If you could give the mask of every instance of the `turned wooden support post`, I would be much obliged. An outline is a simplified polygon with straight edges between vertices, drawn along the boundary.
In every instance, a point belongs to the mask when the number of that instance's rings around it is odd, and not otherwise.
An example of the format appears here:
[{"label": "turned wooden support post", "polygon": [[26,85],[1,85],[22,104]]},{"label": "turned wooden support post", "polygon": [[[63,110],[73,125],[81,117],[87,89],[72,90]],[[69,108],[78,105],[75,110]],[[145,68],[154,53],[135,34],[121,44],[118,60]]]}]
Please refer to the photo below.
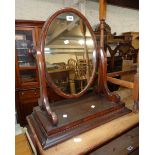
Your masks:
[{"label": "turned wooden support post", "polygon": [[106,0],[99,0],[99,20],[103,20],[101,19],[105,20],[106,14]]},{"label": "turned wooden support post", "polygon": [[103,91],[104,81],[104,77],[102,75],[104,74],[103,67],[103,63],[105,62],[102,62],[102,59],[104,59],[104,51],[101,52],[101,50],[104,50],[104,27],[105,13],[105,9],[104,11],[105,5],[105,1],[103,0],[99,0],[99,12],[100,28],[100,47],[98,48],[99,58],[99,68],[98,83],[99,87],[98,88],[98,92],[102,92]]},{"label": "turned wooden support post", "polygon": [[99,3],[99,13],[100,27],[100,47],[103,48],[104,46],[104,23],[106,15],[106,0],[100,0]]},{"label": "turned wooden support post", "polygon": [[107,58],[106,54],[104,50],[104,25],[106,14],[106,1],[104,0],[100,0],[99,3],[99,12],[100,28],[100,46],[98,50],[99,54],[99,67],[98,84],[98,92],[100,92],[104,93],[109,100],[114,102],[118,102],[120,101],[120,97],[116,94],[109,91],[107,84]]}]

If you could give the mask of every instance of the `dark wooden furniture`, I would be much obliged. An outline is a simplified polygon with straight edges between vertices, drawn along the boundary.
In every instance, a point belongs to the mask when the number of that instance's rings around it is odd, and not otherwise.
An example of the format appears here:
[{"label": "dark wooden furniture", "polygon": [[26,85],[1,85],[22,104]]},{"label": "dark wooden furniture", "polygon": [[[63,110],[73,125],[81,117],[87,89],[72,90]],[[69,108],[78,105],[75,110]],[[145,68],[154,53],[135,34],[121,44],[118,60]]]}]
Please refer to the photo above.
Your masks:
[{"label": "dark wooden furniture", "polygon": [[[139,104],[139,74],[137,70],[137,66],[138,67],[136,63],[133,63],[133,60],[123,60],[123,64],[122,71],[109,73],[107,75],[107,80],[112,83],[117,85],[122,86],[115,92],[121,96],[121,100],[124,102],[126,102],[126,106],[135,112],[139,111],[138,110]],[[117,79],[118,76],[121,76],[121,79]],[[128,90],[129,89],[131,90]]]},{"label": "dark wooden furniture", "polygon": [[[127,40],[126,38],[126,41],[118,43],[114,49],[111,48],[111,44],[107,44],[106,46],[108,51],[109,51],[110,55],[111,56],[107,58],[109,59],[108,66],[108,73],[122,71],[123,67],[123,62],[126,60],[132,60],[135,65],[138,61],[138,55],[139,49],[134,48],[131,44],[132,40],[129,39],[129,36]],[[111,91],[115,91],[118,90],[119,86],[120,85],[111,84],[113,83],[108,82],[108,86]],[[120,77],[118,74],[117,78],[119,79]]]},{"label": "dark wooden furniture", "polygon": [[125,40],[129,40],[131,44],[135,49],[139,49],[139,32],[124,32],[123,35],[125,38]]},{"label": "dark wooden furniture", "polygon": [[[122,69],[122,61],[125,60],[129,60],[133,59],[135,64],[138,60],[139,44],[139,33],[137,32],[126,32],[121,34],[123,35],[116,35],[111,33],[111,28],[105,21],[104,23],[104,47],[107,54],[108,62],[107,70],[108,72],[121,71]],[[100,25],[97,25],[94,34],[95,32],[96,39],[99,47],[100,39]]]},{"label": "dark wooden furniture", "polygon": [[[38,62],[41,91],[40,96],[39,102],[39,106],[34,108],[32,114],[27,117],[28,122],[31,130],[35,130],[36,135],[43,149],[47,149],[70,138],[78,135],[121,116],[122,116],[131,112],[131,110],[127,109],[120,101],[119,96],[114,93],[110,92],[107,86],[107,58],[104,49],[104,26],[105,14],[106,6],[104,0],[100,0],[100,27],[101,29],[100,48],[97,49],[96,41],[95,36],[89,23],[85,17],[78,11],[72,8],[65,8],[56,12],[56,13],[50,16],[43,27],[40,38],[40,43],[37,49],[37,58]],[[88,58],[88,54],[86,42],[86,28],[88,33],[90,33],[91,38],[93,42],[92,54],[93,70],[91,74],[89,74],[89,79],[87,76],[87,83],[80,92],[73,93],[68,93],[60,89],[58,86],[50,76],[46,66],[47,54],[45,47],[52,47],[56,44],[48,44],[49,42],[55,43],[58,39],[58,37],[62,37],[65,39],[63,34],[67,31],[67,34],[73,34],[68,30],[73,30],[74,34],[76,34],[75,27],[82,31],[82,35],[77,37],[84,37],[84,51]],[[58,102],[50,103],[47,94],[47,85],[52,88],[59,95],[65,99]],[[55,21],[58,21],[60,25],[60,18],[69,16],[71,22],[64,27],[60,29],[55,33],[47,30],[52,30],[53,26],[56,24]],[[90,93],[88,93],[88,89],[95,81],[96,71],[98,71],[98,84],[97,89]],[[89,60],[87,57],[86,59],[87,68],[89,68],[88,64]],[[52,53],[54,56],[54,49],[52,48]],[[54,36],[49,36],[50,33]],[[63,25],[65,22],[63,20]],[[75,50],[77,47],[75,45]]]},{"label": "dark wooden furniture", "polygon": [[[137,32],[128,32],[122,33],[122,35],[117,36],[111,33],[111,29],[109,25],[108,24],[104,22],[104,44],[105,50],[107,54],[107,71],[108,73],[122,71],[122,68],[123,60],[133,60],[134,64],[135,63],[139,62],[139,56],[138,58],[139,52],[139,33]],[[98,24],[95,30],[95,34],[97,41],[99,47],[100,39],[100,27]],[[114,91],[118,90],[119,86],[120,85],[111,84],[113,83],[108,82],[108,89],[109,87],[110,91]],[[118,74],[117,78],[119,79],[120,77]]]},{"label": "dark wooden furniture", "polygon": [[139,7],[139,0],[107,0],[108,5],[109,4],[118,6],[123,7],[135,9],[137,9],[138,11]]},{"label": "dark wooden furniture", "polygon": [[16,60],[15,66],[16,72],[16,92],[15,90],[16,96],[16,105],[17,115],[18,121],[22,126],[26,124],[26,116],[32,112],[33,107],[37,105],[38,103],[38,99],[40,95],[39,82],[38,72],[36,60],[32,53],[33,49],[35,49],[39,40],[39,37],[42,26],[45,23],[42,21],[31,21],[17,20],[15,21],[16,27],[15,31],[16,30],[15,34],[16,44],[15,56]]},{"label": "dark wooden furniture", "polygon": [[[42,27],[44,23],[44,21],[37,21],[21,20],[17,20],[15,21],[16,29],[15,35],[16,39],[15,60],[15,77],[16,81],[15,82],[15,99],[17,115],[17,118],[18,124],[19,122],[21,126],[25,126],[27,124],[26,117],[28,115],[33,112],[33,107],[37,106],[38,104],[38,99],[40,96],[40,91],[39,78],[38,67],[36,61],[35,50],[39,41],[39,38]],[[49,100],[52,102],[56,100],[60,100],[62,98],[61,97],[57,95],[54,91],[47,86]]]},{"label": "dark wooden furniture", "polygon": [[[135,62],[136,64],[137,60],[139,49],[135,49],[131,44],[132,43],[126,42],[122,43],[118,43],[118,44],[113,50],[110,45],[111,44],[107,44],[106,46],[110,54],[109,60],[110,58],[109,65],[109,72],[117,71],[121,71],[122,69],[122,64],[123,60],[133,60],[134,64]],[[119,61],[121,63],[118,63],[118,59]]]}]

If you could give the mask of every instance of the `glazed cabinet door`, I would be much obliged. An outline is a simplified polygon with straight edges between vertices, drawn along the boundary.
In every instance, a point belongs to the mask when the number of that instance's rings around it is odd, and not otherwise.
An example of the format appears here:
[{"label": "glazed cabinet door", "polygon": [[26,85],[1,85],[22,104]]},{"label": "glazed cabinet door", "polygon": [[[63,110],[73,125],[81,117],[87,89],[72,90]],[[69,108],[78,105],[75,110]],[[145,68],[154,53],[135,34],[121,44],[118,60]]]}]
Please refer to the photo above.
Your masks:
[{"label": "glazed cabinet door", "polygon": [[37,69],[36,60],[32,52],[35,47],[36,47],[35,34],[35,29],[33,28],[16,28],[15,37],[16,55],[16,65],[17,71],[18,81],[21,87],[27,86],[28,85],[32,86],[38,84],[38,76]]}]

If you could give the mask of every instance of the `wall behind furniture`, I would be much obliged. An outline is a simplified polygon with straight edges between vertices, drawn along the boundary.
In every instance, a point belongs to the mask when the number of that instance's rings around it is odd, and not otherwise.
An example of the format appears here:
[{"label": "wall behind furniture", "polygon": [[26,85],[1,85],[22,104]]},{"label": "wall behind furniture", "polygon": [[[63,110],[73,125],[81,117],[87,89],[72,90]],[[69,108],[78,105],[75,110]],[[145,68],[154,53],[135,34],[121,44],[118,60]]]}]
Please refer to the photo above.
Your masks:
[{"label": "wall behind furniture", "polygon": [[[98,3],[96,2],[88,1],[90,0],[85,1],[85,6],[87,7],[81,9],[78,4],[74,2],[78,0],[15,0],[15,17],[16,19],[33,20],[46,20],[49,16],[50,15],[59,9],[64,7],[67,6],[71,6],[75,8],[80,10],[85,13],[85,15],[89,21],[93,28],[94,28],[95,25],[99,23],[98,16]],[[123,32],[131,31],[135,31],[135,32],[139,31],[139,11],[137,10],[119,7],[111,5],[107,5],[107,13],[106,22],[111,26],[112,32],[117,32],[117,34],[121,34]]]}]

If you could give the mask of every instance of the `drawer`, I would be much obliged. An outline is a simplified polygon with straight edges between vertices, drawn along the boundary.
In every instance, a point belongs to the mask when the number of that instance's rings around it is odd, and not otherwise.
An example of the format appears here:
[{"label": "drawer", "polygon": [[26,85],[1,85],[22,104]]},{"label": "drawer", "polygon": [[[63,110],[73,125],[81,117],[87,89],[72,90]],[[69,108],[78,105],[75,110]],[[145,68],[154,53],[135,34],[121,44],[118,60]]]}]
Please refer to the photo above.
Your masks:
[{"label": "drawer", "polygon": [[24,99],[25,100],[29,99],[38,98],[40,97],[40,93],[39,89],[33,89],[35,90],[30,90],[20,91],[19,93],[19,97],[22,101]]},{"label": "drawer", "polygon": [[21,100],[20,105],[20,110],[21,114],[20,125],[25,126],[27,123],[26,116],[27,116],[33,112],[33,108],[37,106],[38,106],[38,99],[36,98],[32,98],[34,99],[25,99]]}]

